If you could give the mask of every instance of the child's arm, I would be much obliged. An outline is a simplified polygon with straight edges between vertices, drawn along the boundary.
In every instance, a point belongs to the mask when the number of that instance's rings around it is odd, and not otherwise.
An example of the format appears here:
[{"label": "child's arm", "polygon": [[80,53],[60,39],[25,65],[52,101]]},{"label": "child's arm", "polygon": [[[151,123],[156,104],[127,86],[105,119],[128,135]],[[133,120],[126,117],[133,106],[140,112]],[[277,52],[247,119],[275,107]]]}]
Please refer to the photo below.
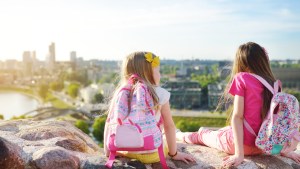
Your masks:
[{"label": "child's arm", "polygon": [[174,154],[176,153],[177,149],[176,138],[176,134],[175,132],[176,128],[171,115],[169,103],[168,101],[167,103],[163,105],[161,109],[161,113],[164,123],[164,128],[167,142],[169,150],[169,153],[173,155]]},{"label": "child's arm", "polygon": [[106,141],[107,139],[108,131],[107,133],[108,127],[107,128],[108,123],[106,120],[104,131],[103,143],[104,151],[105,154],[108,158],[109,154],[108,149],[106,145],[107,145]]},{"label": "child's arm", "polygon": [[243,129],[243,122],[244,116],[243,118],[244,110],[244,97],[236,95],[235,94],[234,101],[234,106],[231,124],[233,132],[234,141],[235,149],[235,154],[224,159],[224,166],[228,166],[228,167],[233,165],[236,166],[243,162],[244,158],[244,153],[243,140],[244,136]]},{"label": "child's arm", "polygon": [[172,159],[177,160],[181,160],[187,163],[189,162],[187,161],[195,161],[195,159],[190,155],[185,153],[179,152],[177,152],[176,134],[175,131],[176,128],[172,118],[169,102],[168,102],[163,105],[162,104],[161,113],[164,123],[164,128],[167,142],[170,156],[171,155],[176,155],[172,157]]}]

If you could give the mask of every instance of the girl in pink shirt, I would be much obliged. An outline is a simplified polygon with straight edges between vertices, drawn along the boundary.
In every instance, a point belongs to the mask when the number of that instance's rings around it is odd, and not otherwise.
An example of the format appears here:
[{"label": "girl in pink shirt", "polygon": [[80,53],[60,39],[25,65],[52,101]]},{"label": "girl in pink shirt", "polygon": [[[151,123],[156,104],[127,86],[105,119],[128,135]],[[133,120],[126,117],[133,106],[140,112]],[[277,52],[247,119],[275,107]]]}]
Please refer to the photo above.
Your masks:
[{"label": "girl in pink shirt", "polygon": [[[236,166],[242,163],[244,159],[244,155],[255,155],[263,152],[255,146],[255,137],[243,126],[243,120],[246,119],[246,120],[257,134],[269,108],[272,97],[272,93],[266,88],[254,77],[250,75],[250,73],[258,75],[262,77],[273,86],[275,79],[270,67],[268,56],[264,48],[257,44],[249,41],[248,43],[240,45],[236,53],[231,73],[231,78],[224,93],[225,99],[229,94],[233,96],[233,111],[230,116],[231,120],[231,125],[220,129],[216,131],[200,128],[198,132],[184,132],[186,133],[178,132],[177,135],[177,139],[184,141],[187,143],[198,144],[209,146],[220,150],[231,155],[224,158],[223,163],[224,167],[232,166],[232,165]],[[292,151],[286,154],[282,153],[280,154],[292,159],[299,163],[300,163],[300,155]]]}]

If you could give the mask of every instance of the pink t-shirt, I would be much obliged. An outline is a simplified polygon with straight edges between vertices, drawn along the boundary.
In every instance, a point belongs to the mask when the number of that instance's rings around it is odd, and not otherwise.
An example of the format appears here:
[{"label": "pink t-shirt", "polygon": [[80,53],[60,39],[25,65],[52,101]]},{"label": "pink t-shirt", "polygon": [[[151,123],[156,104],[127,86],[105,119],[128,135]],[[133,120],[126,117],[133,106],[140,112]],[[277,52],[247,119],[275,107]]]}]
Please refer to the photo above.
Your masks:
[{"label": "pink t-shirt", "polygon": [[[244,98],[244,117],[251,127],[252,127],[256,134],[257,134],[260,128],[262,121],[261,116],[261,112],[263,104],[263,100],[262,93],[264,89],[263,86],[260,81],[259,81],[248,73],[244,72],[239,72],[241,73],[236,74],[231,85],[229,92],[231,94],[234,96],[236,95],[243,96]],[[257,137],[253,136],[244,126],[244,144],[246,145],[255,146],[255,138]]]}]

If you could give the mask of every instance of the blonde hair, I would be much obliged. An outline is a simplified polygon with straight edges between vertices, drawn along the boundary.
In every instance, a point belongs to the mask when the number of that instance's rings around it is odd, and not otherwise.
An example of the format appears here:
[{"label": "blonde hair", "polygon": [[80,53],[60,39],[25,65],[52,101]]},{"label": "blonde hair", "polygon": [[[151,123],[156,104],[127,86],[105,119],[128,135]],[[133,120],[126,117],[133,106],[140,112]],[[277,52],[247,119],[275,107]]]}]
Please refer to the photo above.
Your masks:
[{"label": "blonde hair", "polygon": [[[146,85],[149,92],[153,100],[154,105],[154,109],[157,110],[158,106],[158,97],[154,89],[155,85],[155,81],[153,76],[153,72],[152,68],[151,63],[146,60],[145,55],[145,54],[150,52],[135,52],[130,54],[123,60],[121,70],[121,75],[119,83],[115,91],[111,100],[112,103],[116,95],[120,90],[123,86],[127,84],[130,77],[134,74],[138,76],[138,79],[134,79],[133,89],[135,88],[135,84],[139,81],[141,81]],[[128,102],[129,111],[130,113],[130,105],[132,97],[133,90],[131,90]],[[112,105],[110,102],[110,104],[109,113],[112,109]],[[152,53],[153,59],[157,56]]]},{"label": "blonde hair", "polygon": [[[229,98],[229,89],[233,80],[235,75],[240,72],[247,72],[256,74],[262,77],[272,86],[275,81],[275,78],[271,70],[268,55],[263,47],[253,42],[249,42],[244,44],[240,45],[236,53],[236,54],[232,67],[231,75],[230,76],[229,81],[223,94],[221,101],[218,106],[217,108],[219,108],[221,103],[222,104],[230,99]],[[261,111],[261,115],[262,119],[265,118],[266,115],[269,108],[272,97],[272,93],[265,87],[264,86],[263,95],[263,106]],[[231,115],[228,117],[231,118]]]}]

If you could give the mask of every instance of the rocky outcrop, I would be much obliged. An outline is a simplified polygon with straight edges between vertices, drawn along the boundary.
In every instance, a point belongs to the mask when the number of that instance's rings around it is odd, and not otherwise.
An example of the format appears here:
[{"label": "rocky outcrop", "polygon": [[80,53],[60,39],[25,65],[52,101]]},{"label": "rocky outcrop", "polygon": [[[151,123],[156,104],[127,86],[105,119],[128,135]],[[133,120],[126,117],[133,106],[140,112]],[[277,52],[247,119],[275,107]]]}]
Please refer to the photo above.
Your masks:
[{"label": "rocky outcrop", "polygon": [[[71,124],[61,121],[43,121],[20,120],[16,121],[0,121],[0,168],[3,169],[105,169],[104,165],[107,160],[102,151],[94,141],[87,135],[82,132]],[[179,161],[167,160],[169,167],[174,169],[178,168],[185,169],[199,169],[203,168],[208,169],[221,168],[222,160],[227,154],[214,149],[203,146],[178,143],[178,150],[193,154],[197,160],[196,163],[189,164]],[[236,168],[245,169],[300,169],[300,165],[289,159],[279,156],[258,155],[260,156],[247,156],[245,162]],[[145,165],[137,161],[124,158],[118,158],[114,164],[113,168],[120,169],[130,169],[134,168],[143,169],[161,169],[160,163],[150,164]],[[298,153],[300,153],[300,147],[298,146]]]},{"label": "rocky outcrop", "polygon": [[28,168],[37,169],[68,169],[87,168],[89,161],[96,161],[92,159],[101,159],[96,162],[103,165],[106,160],[98,145],[87,135],[69,123],[61,121],[41,121],[19,120],[17,121],[0,121],[0,168],[14,169],[19,169],[23,168],[30,169]]}]

